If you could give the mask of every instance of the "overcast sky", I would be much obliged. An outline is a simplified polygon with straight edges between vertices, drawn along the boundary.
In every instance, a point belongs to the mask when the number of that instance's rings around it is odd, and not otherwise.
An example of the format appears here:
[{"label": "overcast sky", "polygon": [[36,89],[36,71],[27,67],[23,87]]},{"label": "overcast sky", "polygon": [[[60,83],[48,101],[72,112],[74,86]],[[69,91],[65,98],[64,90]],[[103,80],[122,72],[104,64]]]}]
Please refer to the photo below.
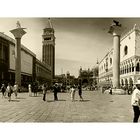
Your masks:
[{"label": "overcast sky", "polygon": [[[68,71],[73,75],[78,76],[78,71],[81,65],[83,69],[93,68],[96,64],[97,59],[100,61],[105,55],[112,47],[112,37],[111,35],[107,33],[110,25],[111,25],[113,19],[115,19],[121,22],[122,26],[122,33],[126,32],[131,29],[134,25],[135,23],[140,26],[140,19],[132,18],[131,19],[125,18],[120,18],[122,19],[116,18],[51,18],[52,23],[55,31],[56,43],[55,49],[56,51],[56,65],[55,70],[56,68],[56,74],[60,74],[65,73]],[[43,29],[47,26],[48,20],[47,18],[0,18],[0,32],[3,32],[13,38],[14,38],[12,34],[8,31],[15,28],[17,20],[19,20],[21,24],[21,26],[27,28],[26,30],[27,34],[24,35],[22,39],[22,44],[24,45],[29,49],[36,54],[38,59],[41,59],[42,55],[42,39]]]}]

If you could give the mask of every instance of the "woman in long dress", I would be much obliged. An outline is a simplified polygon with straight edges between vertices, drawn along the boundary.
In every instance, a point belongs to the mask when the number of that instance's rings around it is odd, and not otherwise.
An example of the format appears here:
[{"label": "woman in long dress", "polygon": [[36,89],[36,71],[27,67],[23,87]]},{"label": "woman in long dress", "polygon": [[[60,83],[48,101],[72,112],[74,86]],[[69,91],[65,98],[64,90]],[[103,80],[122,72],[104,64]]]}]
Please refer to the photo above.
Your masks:
[{"label": "woman in long dress", "polygon": [[32,96],[31,85],[30,83],[28,86],[29,97],[30,96]]}]

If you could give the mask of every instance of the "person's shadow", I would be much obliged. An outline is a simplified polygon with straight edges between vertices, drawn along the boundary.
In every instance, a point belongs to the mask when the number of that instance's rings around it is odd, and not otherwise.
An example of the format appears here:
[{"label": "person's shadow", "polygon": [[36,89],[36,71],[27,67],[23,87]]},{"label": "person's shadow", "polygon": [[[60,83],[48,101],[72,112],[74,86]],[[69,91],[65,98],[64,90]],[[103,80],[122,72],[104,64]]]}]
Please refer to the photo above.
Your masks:
[{"label": "person's shadow", "polygon": [[20,100],[16,100],[12,99],[11,102],[20,102]]},{"label": "person's shadow", "polygon": [[79,102],[89,102],[91,100],[82,100]]},{"label": "person's shadow", "polygon": [[67,101],[63,99],[61,99],[56,101],[54,100],[47,100],[47,102],[56,102],[63,101]]}]

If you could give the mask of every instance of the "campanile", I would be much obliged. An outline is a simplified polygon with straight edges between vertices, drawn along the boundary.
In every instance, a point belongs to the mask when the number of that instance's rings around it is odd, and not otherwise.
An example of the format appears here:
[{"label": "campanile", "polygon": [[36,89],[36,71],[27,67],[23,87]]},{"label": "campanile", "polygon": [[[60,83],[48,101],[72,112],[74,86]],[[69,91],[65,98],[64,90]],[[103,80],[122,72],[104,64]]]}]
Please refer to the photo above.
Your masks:
[{"label": "campanile", "polygon": [[43,29],[43,34],[42,36],[43,40],[42,55],[42,59],[43,63],[48,65],[51,66],[51,75],[53,80],[55,73],[55,42],[54,29],[53,27],[50,19],[49,18],[47,24],[46,28]]}]

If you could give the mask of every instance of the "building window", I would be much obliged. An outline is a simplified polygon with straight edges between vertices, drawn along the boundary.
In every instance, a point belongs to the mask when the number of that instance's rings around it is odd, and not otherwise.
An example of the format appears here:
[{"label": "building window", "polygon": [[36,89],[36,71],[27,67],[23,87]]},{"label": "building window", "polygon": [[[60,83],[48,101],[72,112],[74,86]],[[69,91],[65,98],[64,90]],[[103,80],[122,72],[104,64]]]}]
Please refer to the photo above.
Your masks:
[{"label": "building window", "polygon": [[131,65],[129,68],[129,72],[131,72]]},{"label": "building window", "polygon": [[134,72],[134,65],[132,63],[132,72]]},{"label": "building window", "polygon": [[136,67],[136,71],[140,72],[139,71],[139,63],[137,63]]},{"label": "building window", "polygon": [[127,64],[127,68],[126,72],[129,73],[129,69]]},{"label": "building window", "polygon": [[127,55],[128,53],[128,46],[125,46],[124,49],[124,55]]},{"label": "building window", "polygon": [[110,58],[110,65],[112,65],[112,58]]}]

